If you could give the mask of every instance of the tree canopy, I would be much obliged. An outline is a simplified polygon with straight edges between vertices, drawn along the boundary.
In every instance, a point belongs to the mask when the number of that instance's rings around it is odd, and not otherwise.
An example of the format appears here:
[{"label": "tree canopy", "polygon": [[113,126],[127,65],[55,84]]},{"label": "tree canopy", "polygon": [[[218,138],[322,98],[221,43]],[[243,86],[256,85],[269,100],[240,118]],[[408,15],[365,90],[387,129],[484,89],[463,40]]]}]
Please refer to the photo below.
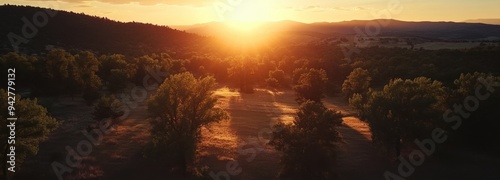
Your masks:
[{"label": "tree canopy", "polygon": [[223,110],[215,106],[217,102],[217,98],[213,95],[213,91],[216,86],[215,78],[207,77],[199,79],[195,78],[191,73],[181,73],[173,75],[166,79],[148,102],[148,110],[152,119],[151,123],[152,127],[151,131],[153,150],[155,152],[162,152],[162,154],[169,154],[180,168],[185,172],[195,156],[195,152],[197,144],[201,137],[200,127],[219,121],[228,117],[227,113]]}]

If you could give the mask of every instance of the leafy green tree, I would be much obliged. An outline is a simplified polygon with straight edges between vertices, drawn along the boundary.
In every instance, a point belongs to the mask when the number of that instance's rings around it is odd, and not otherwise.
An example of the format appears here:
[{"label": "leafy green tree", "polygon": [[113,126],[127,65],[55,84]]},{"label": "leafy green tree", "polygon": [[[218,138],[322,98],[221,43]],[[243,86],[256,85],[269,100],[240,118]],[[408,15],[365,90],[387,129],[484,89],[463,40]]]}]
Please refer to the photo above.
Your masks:
[{"label": "leafy green tree", "polygon": [[201,137],[201,127],[228,117],[225,111],[220,108],[215,107],[217,99],[213,94],[216,84],[215,79],[211,77],[207,77],[200,79],[196,79],[191,73],[181,73],[168,77],[162,84],[154,95],[148,100],[148,110],[153,120],[151,121],[152,125],[151,133],[152,137],[152,149],[154,154],[170,155],[169,158],[178,165],[183,173],[187,171],[189,165],[193,162],[197,145]]},{"label": "leafy green tree", "polygon": [[312,69],[311,67],[307,73],[303,73],[300,77],[298,81],[298,84],[294,86],[294,89],[296,93],[297,98],[296,99],[299,103],[303,102],[307,100],[311,100],[316,102],[320,102],[324,95],[326,87],[326,84],[328,80],[326,73],[323,69]]},{"label": "leafy green tree", "polygon": [[328,109],[321,103],[308,100],[301,105],[297,113],[297,116],[292,124],[286,124],[280,123],[274,127],[271,140],[269,144],[279,151],[283,152],[281,162],[284,166],[281,175],[287,178],[310,179],[332,179],[331,168],[331,163],[335,156],[336,144],[341,138],[336,128],[342,124],[342,115],[338,112]]},{"label": "leafy green tree", "polygon": [[124,112],[121,110],[123,106],[123,105],[115,96],[111,95],[108,96],[106,95],[100,98],[94,106],[93,119],[97,121],[100,121],[106,118],[117,118],[123,115]]},{"label": "leafy green tree", "polygon": [[75,57],[71,54],[62,49],[53,49],[47,53],[42,63],[44,67],[42,69],[43,72],[42,75],[46,81],[42,87],[45,87],[44,92],[48,93],[57,94],[73,94],[77,92],[81,87],[81,77],[77,65],[75,61]]},{"label": "leafy green tree", "polygon": [[357,93],[365,96],[369,89],[370,85],[371,78],[367,70],[360,68],[356,68],[351,72],[347,78],[343,83],[342,87],[342,91],[345,97],[348,98],[352,97],[353,94]]},{"label": "leafy green tree", "polygon": [[364,118],[369,124],[372,134],[372,138],[375,143],[387,148],[395,147],[397,156],[399,156],[402,144],[413,141],[416,138],[426,137],[432,128],[440,127],[442,115],[445,106],[446,92],[441,83],[424,77],[420,77],[412,80],[408,79],[407,80],[397,79],[392,80],[384,87],[382,91],[378,91],[370,92],[368,98],[368,102],[363,105],[362,114],[364,114]]},{"label": "leafy green tree", "polygon": [[117,92],[127,87],[128,82],[130,82],[137,72],[136,70],[137,68],[135,64],[129,63],[125,60],[125,56],[120,54],[114,54],[112,55],[103,55],[99,57],[99,61],[101,62],[101,66],[98,73],[101,78],[107,83],[108,89],[112,92]]},{"label": "leafy green tree", "polygon": [[[32,100],[28,99],[23,99],[19,96],[16,96],[16,102],[14,105],[17,119],[15,122],[15,149],[16,167],[15,171],[18,172],[25,159],[30,156],[36,155],[38,151],[39,143],[45,140],[53,130],[57,128],[59,124],[55,119],[49,116],[46,108],[38,104],[37,99]],[[0,103],[0,108],[5,111],[0,112],[0,126],[1,130],[0,137],[1,142],[8,142],[10,129],[7,127],[8,123],[6,119],[10,117],[7,113],[7,93],[4,89],[0,89],[0,101],[5,103]],[[3,179],[7,178],[7,155],[9,152],[9,147],[7,143],[2,143],[2,152],[0,156]]]},{"label": "leafy green tree", "polygon": [[76,57],[75,58],[76,63],[81,75],[80,74],[81,80],[80,78],[81,87],[83,87],[84,91],[94,91],[98,90],[101,86],[102,82],[101,78],[97,75],[97,73],[99,69],[100,63],[93,53],[92,53],[88,51],[84,51],[74,56]]},{"label": "leafy green tree", "polygon": [[83,51],[76,55],[75,56],[75,60],[77,64],[80,75],[80,79],[78,80],[79,86],[83,92],[83,96],[82,97],[86,100],[89,105],[99,98],[98,90],[102,87],[102,80],[97,74],[100,64],[99,60],[95,56],[92,52],[87,51]]}]

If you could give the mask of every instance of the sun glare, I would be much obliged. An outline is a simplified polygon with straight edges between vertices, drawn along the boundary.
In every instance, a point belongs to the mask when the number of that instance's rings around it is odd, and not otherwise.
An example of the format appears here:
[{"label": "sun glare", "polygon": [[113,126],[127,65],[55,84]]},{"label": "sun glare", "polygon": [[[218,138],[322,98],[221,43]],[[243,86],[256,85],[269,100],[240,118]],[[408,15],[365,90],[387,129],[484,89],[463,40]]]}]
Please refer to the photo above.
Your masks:
[{"label": "sun glare", "polygon": [[245,1],[238,5],[234,7],[234,8],[231,12],[227,14],[225,23],[231,28],[238,31],[243,32],[251,32],[255,30],[260,26],[261,26],[263,22],[269,21],[271,20],[270,13],[270,3],[262,0],[256,0],[254,1]]},{"label": "sun glare", "polygon": [[241,33],[252,33],[257,29],[264,23],[260,22],[254,22],[246,21],[248,22],[242,21],[232,21],[230,22],[226,22],[226,24],[230,29],[235,30]]}]

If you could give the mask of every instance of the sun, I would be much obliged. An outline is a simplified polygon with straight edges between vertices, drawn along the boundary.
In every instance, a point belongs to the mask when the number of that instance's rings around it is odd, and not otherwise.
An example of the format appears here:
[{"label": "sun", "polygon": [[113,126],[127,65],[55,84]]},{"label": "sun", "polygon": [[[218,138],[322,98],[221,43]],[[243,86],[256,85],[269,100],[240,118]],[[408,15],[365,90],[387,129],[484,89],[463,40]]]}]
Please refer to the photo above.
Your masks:
[{"label": "sun", "polygon": [[231,12],[227,13],[225,19],[225,23],[231,28],[243,32],[251,32],[255,30],[263,24],[264,22],[271,21],[271,6],[270,2],[267,2],[263,0],[255,0],[251,1],[240,1],[242,2],[233,6]]}]

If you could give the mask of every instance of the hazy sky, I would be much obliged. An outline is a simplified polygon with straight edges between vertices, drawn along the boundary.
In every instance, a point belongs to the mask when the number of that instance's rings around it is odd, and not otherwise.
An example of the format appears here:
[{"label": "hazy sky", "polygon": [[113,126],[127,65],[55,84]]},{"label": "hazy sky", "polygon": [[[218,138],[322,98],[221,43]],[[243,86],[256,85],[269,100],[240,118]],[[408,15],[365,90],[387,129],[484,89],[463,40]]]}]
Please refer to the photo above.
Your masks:
[{"label": "hazy sky", "polygon": [[145,22],[164,25],[180,25],[202,23],[214,21],[227,21],[231,20],[246,21],[268,21],[291,20],[303,22],[331,22],[358,19],[367,19],[388,18],[413,21],[463,21],[468,19],[491,18],[500,18],[500,0],[143,0],[62,0],[57,1],[49,0],[4,0],[3,3],[10,4],[39,6],[76,12],[83,12],[87,14],[107,17],[111,19],[128,22],[133,21]]}]

